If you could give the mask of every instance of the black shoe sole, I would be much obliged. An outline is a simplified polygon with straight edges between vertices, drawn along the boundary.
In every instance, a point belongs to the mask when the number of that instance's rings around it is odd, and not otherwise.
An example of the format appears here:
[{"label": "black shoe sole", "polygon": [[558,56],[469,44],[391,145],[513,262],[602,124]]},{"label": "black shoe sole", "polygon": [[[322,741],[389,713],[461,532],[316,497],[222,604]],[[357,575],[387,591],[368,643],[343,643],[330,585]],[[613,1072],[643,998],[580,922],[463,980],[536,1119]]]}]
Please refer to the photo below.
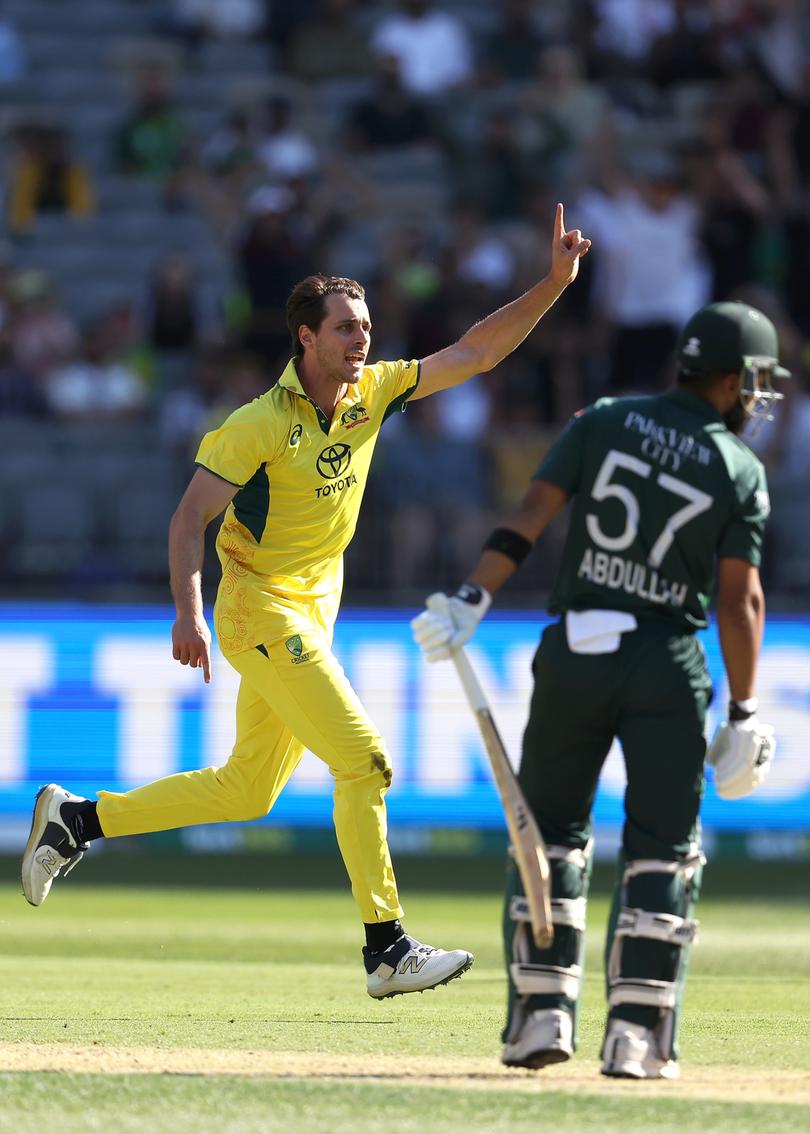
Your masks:
[{"label": "black shoe sole", "polygon": [[512,1060],[502,1059],[503,1066],[514,1068],[519,1068],[531,1070],[539,1070],[551,1065],[567,1062],[571,1057],[569,1053],[558,1050],[548,1050],[533,1053],[521,1060]]}]

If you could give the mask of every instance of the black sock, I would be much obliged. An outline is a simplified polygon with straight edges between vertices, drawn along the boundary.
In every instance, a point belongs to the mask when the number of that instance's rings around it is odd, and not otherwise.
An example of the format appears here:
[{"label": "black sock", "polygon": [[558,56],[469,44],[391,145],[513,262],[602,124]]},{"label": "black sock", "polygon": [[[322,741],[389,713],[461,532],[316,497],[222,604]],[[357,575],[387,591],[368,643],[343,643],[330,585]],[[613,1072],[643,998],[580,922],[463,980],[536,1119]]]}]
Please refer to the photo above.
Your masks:
[{"label": "black sock", "polygon": [[367,948],[373,953],[383,952],[403,935],[403,929],[399,920],[376,923],[364,923]]},{"label": "black sock", "polygon": [[71,831],[77,843],[89,842],[104,837],[97,815],[97,802],[84,800],[77,803],[69,802],[63,803],[60,809],[61,816]]}]

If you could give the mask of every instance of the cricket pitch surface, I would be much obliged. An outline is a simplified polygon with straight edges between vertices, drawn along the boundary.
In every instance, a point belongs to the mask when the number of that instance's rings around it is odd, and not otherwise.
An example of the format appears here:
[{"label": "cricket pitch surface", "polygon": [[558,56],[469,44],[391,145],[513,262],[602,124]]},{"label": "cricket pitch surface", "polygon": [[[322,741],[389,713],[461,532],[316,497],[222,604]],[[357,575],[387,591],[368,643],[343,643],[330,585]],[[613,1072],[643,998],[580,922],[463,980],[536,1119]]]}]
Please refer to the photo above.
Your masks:
[{"label": "cricket pitch surface", "polygon": [[684,1067],[681,1080],[639,1082],[602,1078],[596,1060],[578,1059],[537,1072],[503,1068],[495,1059],[484,1057],[393,1056],[341,1055],[314,1052],[229,1050],[182,1048],[81,1046],[19,1043],[0,1045],[0,1072],[59,1072],[105,1074],[161,1074],[183,1076],[221,1076],[291,1080],[359,1081],[484,1090],[520,1090],[529,1093],[558,1092],[588,1094],[663,1096],[735,1102],[810,1104],[810,1072],[769,1069],[759,1077],[752,1076],[750,1069],[726,1066]]}]

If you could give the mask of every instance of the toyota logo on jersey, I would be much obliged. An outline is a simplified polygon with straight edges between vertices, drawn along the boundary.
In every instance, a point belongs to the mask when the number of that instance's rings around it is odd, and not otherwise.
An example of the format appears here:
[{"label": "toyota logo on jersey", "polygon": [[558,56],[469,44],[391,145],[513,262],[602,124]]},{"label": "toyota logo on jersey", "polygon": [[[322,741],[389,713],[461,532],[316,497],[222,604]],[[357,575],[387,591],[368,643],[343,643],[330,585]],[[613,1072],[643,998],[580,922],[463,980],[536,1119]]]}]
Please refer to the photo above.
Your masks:
[{"label": "toyota logo on jersey", "polygon": [[324,479],[331,480],[336,479],[346,472],[351,462],[351,448],[346,444],[336,444],[326,447],[318,456],[316,464],[317,470]]}]

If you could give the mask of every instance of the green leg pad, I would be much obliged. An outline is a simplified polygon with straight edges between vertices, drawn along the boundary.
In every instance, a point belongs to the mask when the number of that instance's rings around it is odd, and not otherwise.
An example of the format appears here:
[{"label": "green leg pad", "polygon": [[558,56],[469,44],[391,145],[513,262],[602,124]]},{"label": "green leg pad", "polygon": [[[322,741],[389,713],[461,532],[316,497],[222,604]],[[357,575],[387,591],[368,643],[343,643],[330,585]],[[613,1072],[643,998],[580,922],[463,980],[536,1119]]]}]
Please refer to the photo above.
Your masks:
[{"label": "green leg pad", "polygon": [[[590,854],[577,851],[581,861],[570,861],[555,856],[555,852],[566,853],[568,848],[549,848],[554,930],[554,939],[550,947],[543,949],[537,947],[532,939],[530,923],[515,916],[525,893],[517,868],[511,858],[507,870],[503,922],[504,947],[508,986],[507,1022],[501,1038],[506,1040],[516,1020],[537,1009],[560,1008],[572,1015],[574,1030],[574,1047],[577,1041],[579,993],[584,955],[584,928],[562,923],[566,917],[564,907],[568,910],[568,918],[584,918],[584,906],[587,898],[591,869]],[[516,987],[510,967],[516,960],[531,966],[578,973],[576,995],[557,991],[522,993]]]}]

